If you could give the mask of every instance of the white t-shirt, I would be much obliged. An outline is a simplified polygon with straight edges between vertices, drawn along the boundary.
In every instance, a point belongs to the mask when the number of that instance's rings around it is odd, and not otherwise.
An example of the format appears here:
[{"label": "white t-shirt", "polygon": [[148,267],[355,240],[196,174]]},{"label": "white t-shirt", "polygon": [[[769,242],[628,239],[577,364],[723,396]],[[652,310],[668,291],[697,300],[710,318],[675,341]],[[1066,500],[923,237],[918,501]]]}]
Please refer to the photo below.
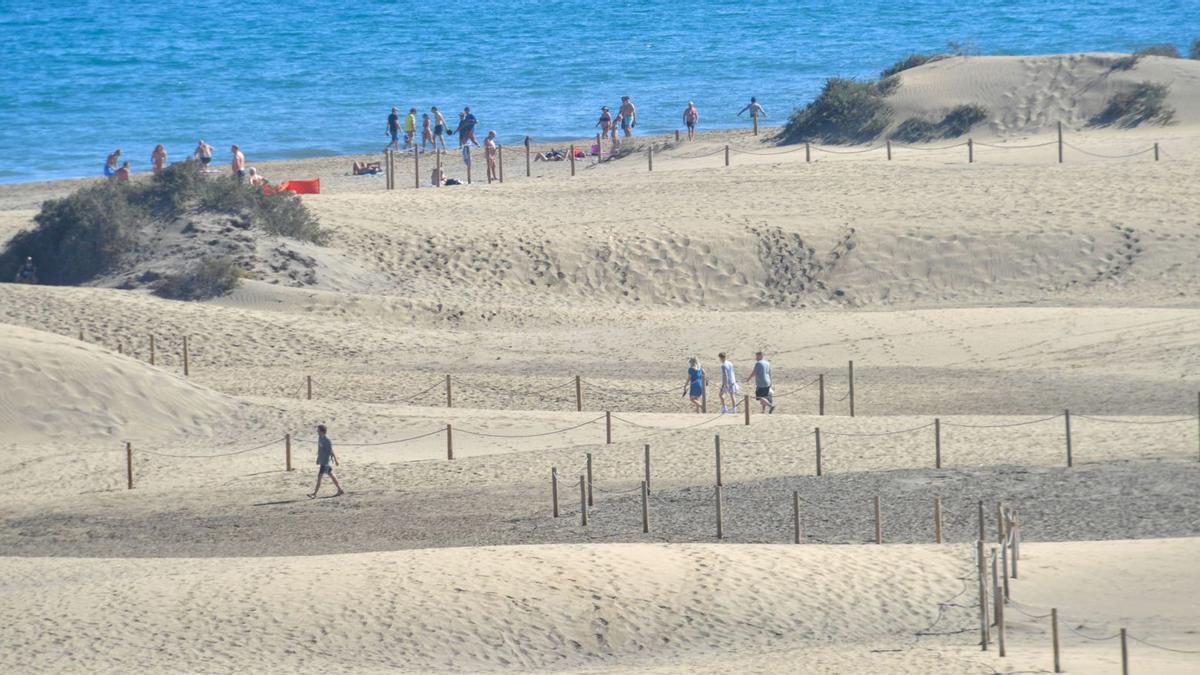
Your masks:
[{"label": "white t-shirt", "polygon": [[721,365],[722,370],[724,377],[724,382],[722,386],[722,391],[737,393],[738,389],[737,381],[734,372],[734,367],[731,361],[726,360]]}]

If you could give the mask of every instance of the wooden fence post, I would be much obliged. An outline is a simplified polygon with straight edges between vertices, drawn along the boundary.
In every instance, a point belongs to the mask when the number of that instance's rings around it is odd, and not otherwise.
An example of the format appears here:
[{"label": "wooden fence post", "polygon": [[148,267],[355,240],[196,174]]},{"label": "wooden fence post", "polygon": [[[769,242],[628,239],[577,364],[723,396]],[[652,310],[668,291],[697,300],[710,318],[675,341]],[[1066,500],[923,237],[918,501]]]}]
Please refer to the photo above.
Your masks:
[{"label": "wooden fence post", "polygon": [[559,517],[558,479],[556,467],[552,467],[551,474],[552,511],[554,519]]},{"label": "wooden fence post", "polygon": [[993,592],[995,623],[997,627],[998,639],[998,651],[1000,657],[1006,657],[1006,649],[1004,617],[1004,602],[1000,595],[1000,591],[999,582],[997,578],[997,561],[995,549],[993,548],[991,562],[993,582]]},{"label": "wooden fence post", "polygon": [[674,132],[675,140],[676,143],[680,142],[680,132],[677,128]]},{"label": "wooden fence post", "polygon": [[445,376],[445,382],[446,404],[447,408],[452,408],[452,392],[451,375],[447,374]]},{"label": "wooden fence post", "polygon": [[978,518],[979,540],[982,541],[986,540],[984,509],[982,499],[978,503]]},{"label": "wooden fence post", "polygon": [[470,146],[464,144],[463,157],[466,169],[467,179],[468,184],[473,184],[472,175],[472,162]]},{"label": "wooden fence post", "polygon": [[1052,640],[1054,673],[1061,673],[1060,652],[1058,626],[1057,608],[1051,608],[1051,628]]},{"label": "wooden fence post", "polygon": [[580,481],[581,524],[584,527],[588,526],[588,507],[584,481],[585,477],[581,474],[579,477]]},{"label": "wooden fence post", "polygon": [[649,533],[648,491],[648,488],[646,482],[642,480],[641,485],[641,497],[643,533]]},{"label": "wooden fence post", "polygon": [[1120,630],[1121,658],[1122,668],[1122,675],[1129,675],[1129,662],[1127,642],[1127,630],[1123,626]]},{"label": "wooden fence post", "polygon": [[447,424],[446,427],[447,440],[446,438],[447,458],[449,460],[454,460],[453,449],[452,424]]},{"label": "wooden fence post", "polygon": [[875,535],[875,542],[877,545],[882,544],[882,524],[881,503],[880,498],[877,494],[874,498]]},{"label": "wooden fence post", "polygon": [[805,157],[806,163],[811,163],[811,151],[810,142],[806,141],[805,144]]},{"label": "wooden fence post", "polygon": [[605,413],[605,424],[606,444],[612,444],[612,435],[611,412],[607,411]]},{"label": "wooden fence post", "polygon": [[653,147],[652,145],[648,147],[647,151],[648,167],[648,171],[653,172]]},{"label": "wooden fence post", "polygon": [[291,459],[291,437],[289,433],[285,435],[285,470],[289,472],[293,470]]},{"label": "wooden fence post", "polygon": [[1004,512],[1002,502],[997,502],[996,506],[997,522],[997,543],[999,544],[1003,543],[1005,536]]},{"label": "wooden fence post", "polygon": [[714,436],[715,452],[715,471],[716,485],[723,485],[722,480],[721,453],[720,436],[721,435],[717,434]]},{"label": "wooden fence post", "polygon": [[415,145],[413,149],[414,163],[414,188],[419,189],[420,185],[419,153]]},{"label": "wooden fence post", "polygon": [[592,453],[586,453],[586,464],[587,486],[587,504],[590,506],[594,504],[593,493],[593,457]]},{"label": "wooden fence post", "polygon": [[943,543],[942,528],[942,504],[940,496],[934,498],[934,513],[935,535],[935,543],[939,544]]},{"label": "wooden fence post", "polygon": [[124,355],[123,344],[123,342],[119,341],[118,340],[117,346],[117,350],[120,355]]},{"label": "wooden fence post", "polygon": [[1058,159],[1058,163],[1063,163],[1064,159],[1063,148],[1063,130],[1062,123],[1060,120],[1057,124],[1057,139]]},{"label": "wooden fence post", "polygon": [[[1198,405],[1198,409],[1197,407],[1198,413],[1197,417],[1198,423],[1198,444],[1200,444],[1200,391],[1197,395]],[[1198,461],[1200,461],[1200,455],[1198,455]]]},{"label": "wooden fence post", "polygon": [[980,608],[980,624],[981,650],[985,652],[988,648],[989,636],[988,595],[986,584],[986,561],[984,555],[984,541],[980,538],[976,543],[977,571],[978,589]]},{"label": "wooden fence post", "polygon": [[1071,468],[1073,465],[1072,448],[1071,427],[1070,414],[1069,410],[1064,410],[1065,426],[1067,468]]},{"label": "wooden fence post", "polygon": [[892,151],[891,142],[889,138],[886,142],[886,146],[887,160],[890,161],[892,160]]},{"label": "wooden fence post", "polygon": [[730,164],[730,149],[729,145],[725,145],[724,151],[724,155],[725,165],[727,168]]},{"label": "wooden fence post", "polygon": [[441,163],[442,152],[437,150],[436,143],[435,144],[434,150],[435,154],[435,173],[439,180],[434,181],[434,187],[442,187],[442,178],[444,176]]},{"label": "wooden fence post", "polygon": [[577,413],[582,411],[582,399],[581,380],[580,376],[576,375],[575,378],[575,393]]},{"label": "wooden fence post", "polygon": [[824,416],[825,408],[825,389],[824,374],[820,374],[818,377],[819,393],[819,408],[818,413],[820,416]]},{"label": "wooden fence post", "polygon": [[1000,552],[1001,573],[1003,592],[1002,602],[998,604],[1002,606],[1010,600],[1009,567],[1009,552],[1008,541],[1006,540],[1001,543]]},{"label": "wooden fence post", "polygon": [[651,487],[651,464],[650,445],[645,443],[644,448],[644,480],[648,491]]},{"label": "wooden fence post", "polygon": [[524,140],[527,178],[531,176],[531,140],[529,136],[526,136]]},{"label": "wooden fence post", "polygon": [[80,327],[78,331],[78,340],[82,342],[85,341],[84,338],[84,332],[82,327]]},{"label": "wooden fence post", "polygon": [[793,491],[793,504],[794,526],[794,544],[801,544],[803,540],[803,535],[800,516],[800,500],[798,491]]},{"label": "wooden fence post", "polygon": [[184,377],[188,377],[190,372],[189,361],[188,336],[184,335],[182,338],[183,364]]},{"label": "wooden fence post", "polygon": [[940,469],[942,464],[941,459],[940,418],[935,418],[934,423],[935,447],[935,468]]},{"label": "wooden fence post", "polygon": [[152,366],[156,364],[155,357],[156,359],[155,337],[152,333],[149,337],[150,349],[150,359],[149,361]]},{"label": "wooden fence post", "polygon": [[723,538],[723,511],[722,486],[715,486],[716,513],[717,539],[719,540]]},{"label": "wooden fence post", "polygon": [[973,139],[969,138],[967,143],[968,151],[968,157],[969,163],[973,163],[974,156],[973,151]]},{"label": "wooden fence post", "polygon": [[126,449],[127,489],[132,490],[133,488],[133,471],[132,448],[131,442],[126,442]]},{"label": "wooden fence post", "polygon": [[307,400],[312,400],[312,379],[311,375],[306,375],[306,390]]},{"label": "wooden fence post", "polygon": [[818,426],[815,430],[815,448],[816,476],[822,476],[822,454],[820,428]]},{"label": "wooden fence post", "polygon": [[1158,162],[1159,160],[1159,143],[1155,141],[1154,146],[1154,161]]},{"label": "wooden fence post", "polygon": [[744,424],[748,427],[750,424],[750,399],[749,395],[744,395]]},{"label": "wooden fence post", "polygon": [[849,403],[849,413],[851,417],[855,417],[855,404],[854,381],[854,362],[851,360],[848,367],[849,381],[849,389],[848,393]]},{"label": "wooden fence post", "polygon": [[572,144],[569,149],[570,170],[570,174],[573,178],[575,175],[575,146]]}]

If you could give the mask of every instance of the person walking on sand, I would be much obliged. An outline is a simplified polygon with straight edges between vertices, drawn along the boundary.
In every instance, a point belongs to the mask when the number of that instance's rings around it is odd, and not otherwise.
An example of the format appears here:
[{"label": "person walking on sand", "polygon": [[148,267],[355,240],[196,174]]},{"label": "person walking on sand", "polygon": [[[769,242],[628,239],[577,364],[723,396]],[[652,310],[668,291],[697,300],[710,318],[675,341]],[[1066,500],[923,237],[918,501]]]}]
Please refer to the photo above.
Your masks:
[{"label": "person walking on sand", "polygon": [[117,172],[121,154],[121,149],[117,148],[114,152],[107,156],[103,174],[107,177],[112,178]]},{"label": "person walking on sand", "polygon": [[333,472],[333,467],[340,464],[335,453],[331,442],[327,435],[326,425],[319,425],[317,429],[318,437],[318,451],[317,455],[318,475],[314,491],[308,495],[310,499],[316,497],[320,489],[323,476],[327,474],[337,489],[335,497],[345,494]]},{"label": "person walking on sand", "polygon": [[756,97],[751,97],[750,103],[737,113],[738,118],[745,112],[749,111],[752,119],[757,120],[758,117],[766,117],[767,114],[764,108],[757,102]]},{"label": "person walking on sand", "polygon": [[431,119],[429,113],[424,113],[422,117],[422,134],[421,149],[423,153],[426,149],[427,143],[432,143],[435,151],[436,149],[436,142],[433,135],[431,125]]},{"label": "person walking on sand", "polygon": [[773,394],[770,363],[766,360],[762,351],[758,351],[755,355],[756,361],[751,375],[746,382],[755,381],[755,398],[760,402],[763,412],[767,414],[773,413],[775,406],[773,400]]},{"label": "person walking on sand", "polygon": [[416,149],[415,141],[416,125],[416,108],[411,108],[404,121],[405,139],[405,149]]},{"label": "person walking on sand", "polygon": [[207,168],[211,162],[213,157],[214,148],[202,139],[198,141],[198,143],[193,155],[193,157],[201,163],[203,168]]},{"label": "person walking on sand", "polygon": [[397,107],[393,106],[387,119],[386,128],[386,132],[390,137],[390,143],[385,149],[389,148],[394,150],[399,148],[400,120]]},{"label": "person walking on sand", "polygon": [[636,107],[629,96],[622,96],[622,102],[618,112],[618,116],[624,136],[628,138],[632,136],[632,129],[636,127],[637,119]]},{"label": "person walking on sand", "polygon": [[231,171],[233,176],[241,180],[245,175],[245,158],[238,145],[234,144],[231,148],[232,157],[231,162]]},{"label": "person walking on sand", "polygon": [[683,112],[683,121],[686,126],[688,139],[690,141],[694,140],[695,131],[695,127],[699,119],[699,114],[694,102],[690,101]]},{"label": "person walking on sand", "polygon": [[164,169],[167,159],[167,154],[163,145],[158,143],[152,153],[151,158],[152,169],[155,174],[159,173]]},{"label": "person walking on sand", "polygon": [[704,395],[704,372],[696,357],[689,358],[688,379],[684,389],[684,395],[688,397],[693,406],[695,413],[701,413],[701,402]]},{"label": "person walking on sand", "polygon": [[464,144],[469,142],[477,147],[480,145],[476,138],[474,130],[478,123],[476,116],[472,113],[470,108],[465,106],[461,117],[460,125],[457,131],[460,137],[460,143]]},{"label": "person walking on sand", "polygon": [[447,124],[443,115],[435,105],[431,109],[434,124],[433,135],[434,140],[433,145],[435,151],[437,151],[439,141],[441,145],[441,151],[446,152],[446,146],[443,135],[447,130]]},{"label": "person walking on sand", "polygon": [[[737,395],[739,390],[732,362],[728,361],[724,352],[717,354],[721,364],[721,386],[719,395],[722,406],[722,413],[730,412],[737,413]],[[728,393],[730,403],[726,406],[725,397]]]},{"label": "person walking on sand", "polygon": [[489,183],[493,180],[498,180],[497,165],[498,145],[496,141],[496,132],[491,129],[485,139],[485,152],[487,164],[487,176]]}]

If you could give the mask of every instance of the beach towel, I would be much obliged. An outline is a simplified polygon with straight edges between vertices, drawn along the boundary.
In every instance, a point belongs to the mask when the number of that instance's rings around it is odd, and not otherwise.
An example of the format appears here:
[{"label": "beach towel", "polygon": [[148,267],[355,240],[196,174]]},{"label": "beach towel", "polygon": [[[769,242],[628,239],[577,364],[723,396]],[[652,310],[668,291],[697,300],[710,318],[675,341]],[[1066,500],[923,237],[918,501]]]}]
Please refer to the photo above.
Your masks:
[{"label": "beach towel", "polygon": [[320,179],[310,179],[308,180],[291,180],[280,183],[277,187],[277,191],[290,191],[297,194],[320,194]]}]

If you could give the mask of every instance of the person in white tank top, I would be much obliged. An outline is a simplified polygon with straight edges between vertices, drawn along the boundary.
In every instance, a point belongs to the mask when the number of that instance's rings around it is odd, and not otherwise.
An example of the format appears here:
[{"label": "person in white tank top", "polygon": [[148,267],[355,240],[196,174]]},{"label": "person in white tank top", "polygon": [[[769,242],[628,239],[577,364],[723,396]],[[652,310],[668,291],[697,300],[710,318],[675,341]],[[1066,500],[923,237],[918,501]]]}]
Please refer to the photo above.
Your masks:
[{"label": "person in white tank top", "polygon": [[[722,408],[722,413],[731,412],[737,413],[737,395],[739,391],[734,370],[734,365],[726,359],[726,354],[722,352],[718,356],[721,366],[721,386],[719,395],[721,400]],[[728,393],[729,400],[728,406],[725,398]]]}]

